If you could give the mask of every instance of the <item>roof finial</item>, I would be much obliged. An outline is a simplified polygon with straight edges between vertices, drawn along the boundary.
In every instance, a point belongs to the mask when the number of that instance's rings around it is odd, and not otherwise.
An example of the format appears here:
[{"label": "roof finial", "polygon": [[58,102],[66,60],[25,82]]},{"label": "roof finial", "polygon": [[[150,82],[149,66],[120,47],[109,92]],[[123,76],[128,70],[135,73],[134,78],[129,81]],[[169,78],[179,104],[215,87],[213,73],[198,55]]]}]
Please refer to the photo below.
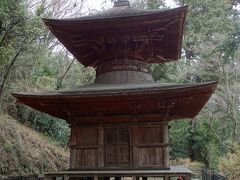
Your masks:
[{"label": "roof finial", "polygon": [[118,0],[114,2],[114,7],[125,6],[130,6],[129,0]]}]

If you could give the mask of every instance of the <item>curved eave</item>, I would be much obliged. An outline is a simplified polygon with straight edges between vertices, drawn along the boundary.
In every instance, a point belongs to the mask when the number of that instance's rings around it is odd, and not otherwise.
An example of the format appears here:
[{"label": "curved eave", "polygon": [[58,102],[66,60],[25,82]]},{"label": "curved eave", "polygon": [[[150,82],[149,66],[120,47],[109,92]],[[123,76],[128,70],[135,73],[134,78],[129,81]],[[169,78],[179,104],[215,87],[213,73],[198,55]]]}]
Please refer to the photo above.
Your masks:
[{"label": "curved eave", "polygon": [[17,98],[30,98],[28,99],[34,98],[47,99],[52,98],[69,97],[77,98],[75,97],[84,98],[97,98],[103,96],[108,96],[123,95],[127,94],[129,95],[134,94],[132,95],[140,94],[148,92],[151,93],[158,92],[165,93],[170,91],[171,92],[181,92],[187,90],[185,89],[190,89],[201,90],[201,88],[207,88],[214,87],[216,86],[218,82],[216,81],[212,81],[210,82],[201,83],[195,84],[163,84],[156,82],[140,82],[136,83],[114,84],[106,84],[96,83],[84,85],[74,88],[71,89],[55,90],[43,92],[36,92],[32,93],[24,92],[16,93],[12,93],[13,96]]},{"label": "curved eave", "polygon": [[[108,23],[109,21],[113,22],[117,21],[121,19],[126,19],[131,18],[144,16],[145,17],[150,17],[153,15],[158,15],[164,17],[173,16],[180,13],[184,13],[186,14],[188,10],[188,5],[187,5],[185,6],[184,6],[176,8],[164,10],[143,10],[136,13],[126,13],[129,11],[125,11],[124,14],[110,14],[104,15],[104,13],[101,13],[96,15],[84,16],[79,18],[59,19],[42,18],[44,22],[47,26],[56,25],[67,25],[80,24],[90,22],[94,23],[99,22],[107,21]],[[125,10],[129,10],[130,12],[132,8],[129,8]]]},{"label": "curved eave", "polygon": [[[158,44],[151,48],[156,52],[156,57],[143,57],[150,63],[161,63],[178,60],[181,55],[181,47],[183,35],[183,32],[188,6],[162,11],[154,11],[145,13],[141,13],[126,16],[106,17],[92,18],[62,19],[43,19],[44,22],[50,30],[58,39],[72,54],[76,59],[84,65],[96,67],[96,64],[103,60],[102,56],[98,54],[99,48],[95,43],[103,48],[102,40],[109,38],[112,39],[121,39],[119,35],[120,33],[122,37],[148,36],[150,31],[152,34],[157,33],[158,38],[162,35],[166,36],[160,44],[164,44],[163,49],[159,49]],[[168,26],[166,30],[159,30],[165,28]]]},{"label": "curved eave", "polygon": [[82,119],[96,119],[100,116],[111,121],[120,117],[120,121],[124,119],[129,119],[134,113],[141,119],[142,115],[153,117],[143,120],[150,121],[169,121],[175,119],[190,118],[194,118],[204,106],[216,88],[217,82],[212,82],[208,83],[200,84],[190,86],[186,86],[175,88],[148,88],[140,90],[122,91],[116,90],[111,93],[107,92],[95,93],[89,94],[89,93],[77,95],[76,93],[71,95],[64,94],[40,95],[16,94],[12,95],[17,98],[19,102],[46,113],[53,116],[68,120],[73,118]]}]

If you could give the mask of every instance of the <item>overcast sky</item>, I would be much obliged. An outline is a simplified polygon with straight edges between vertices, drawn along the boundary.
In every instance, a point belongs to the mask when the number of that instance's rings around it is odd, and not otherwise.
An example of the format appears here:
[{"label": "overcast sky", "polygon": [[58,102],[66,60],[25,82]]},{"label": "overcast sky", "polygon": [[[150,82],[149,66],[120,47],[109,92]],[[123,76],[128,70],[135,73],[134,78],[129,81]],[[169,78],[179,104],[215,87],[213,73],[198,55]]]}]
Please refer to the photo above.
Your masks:
[{"label": "overcast sky", "polygon": [[[90,10],[93,9],[100,10],[101,8],[102,3],[103,5],[104,0],[85,0],[87,1],[86,6],[86,8]],[[176,6],[173,0],[166,0],[167,7],[168,6],[173,7],[177,7]],[[106,6],[106,8],[108,8],[112,7],[112,3],[107,3]]]}]

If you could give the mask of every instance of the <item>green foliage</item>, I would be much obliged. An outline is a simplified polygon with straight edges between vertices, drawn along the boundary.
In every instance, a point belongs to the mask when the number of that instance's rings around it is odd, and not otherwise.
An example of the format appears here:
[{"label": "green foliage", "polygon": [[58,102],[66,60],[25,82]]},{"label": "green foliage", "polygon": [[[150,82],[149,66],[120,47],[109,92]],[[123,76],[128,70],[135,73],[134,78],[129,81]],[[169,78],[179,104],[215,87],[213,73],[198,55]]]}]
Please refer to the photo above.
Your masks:
[{"label": "green foliage", "polygon": [[189,153],[188,149],[189,145],[187,139],[187,138],[189,135],[189,131],[188,129],[189,123],[188,121],[184,121],[180,120],[178,121],[174,121],[170,123],[170,127],[171,127],[169,132],[170,138],[170,145],[171,149],[170,154],[171,159],[182,158],[184,159],[189,157]]},{"label": "green foliage", "polygon": [[28,126],[31,127],[37,131],[42,133],[61,143],[63,145],[67,145],[69,139],[70,131],[69,127],[68,126],[65,121],[50,116],[46,114],[32,109],[22,105],[18,105],[17,108],[17,116],[16,116],[19,121]]},{"label": "green foliage", "polygon": [[213,53],[215,53],[219,52],[223,55],[223,59],[227,60],[226,61],[225,63],[227,63],[233,61],[236,55],[238,55],[238,51],[240,46],[240,30],[239,23],[234,25],[234,31],[230,34],[229,34],[227,39],[220,44]]},{"label": "green foliage", "polygon": [[[9,102],[2,101],[2,97],[6,99],[5,96],[8,96],[8,93],[4,92],[8,90],[8,82],[13,81],[13,84],[15,81],[19,81],[19,79],[11,78],[13,74],[10,72],[15,72],[16,68],[15,66],[20,59],[35,46],[36,40],[41,33],[40,18],[32,15],[32,13],[28,10],[27,6],[27,2],[24,0],[17,1],[13,0],[8,1],[4,0],[0,2],[3,4],[0,7],[1,20],[0,42],[0,103],[0,110],[5,110],[5,105]],[[18,69],[24,69],[23,67]]]},{"label": "green foliage", "polygon": [[171,123],[170,136],[171,147],[172,147],[170,154],[172,159],[189,157],[193,160],[201,161],[209,168],[216,169],[220,161],[220,158],[230,151],[235,143],[240,143],[239,138],[240,121],[239,100],[240,88],[239,59],[240,55],[239,46],[240,42],[239,39],[239,11],[234,9],[230,1],[220,0],[209,1],[201,0],[183,0],[185,1],[176,0],[177,4],[183,5],[188,4],[190,9],[186,24],[186,30],[183,45],[183,55],[181,60],[175,63],[162,64],[158,65],[152,65],[151,69],[154,79],[164,83],[169,82],[175,83],[188,82],[203,82],[215,80],[219,80],[218,89],[208,104],[195,119],[189,122],[185,121],[177,121]]},{"label": "green foliage", "polygon": [[23,0],[18,1],[12,0],[1,0],[0,3],[0,59],[0,111],[7,112],[23,123],[41,132],[58,141],[62,144],[66,145],[68,141],[69,129],[67,125],[64,121],[47,115],[26,107],[25,106],[15,105],[15,101],[11,95],[11,92],[28,91],[34,92],[37,91],[43,91],[56,89],[60,87],[65,88],[75,87],[93,81],[95,73],[93,69],[83,67],[83,66],[76,62],[70,67],[73,58],[66,50],[62,48],[45,27],[42,22],[40,16],[54,16],[56,12],[46,10],[46,6],[55,6],[55,4],[51,5],[40,1],[39,2],[35,2]]},{"label": "green foliage", "polygon": [[155,81],[159,81],[163,83],[174,83],[179,81],[180,79],[177,78],[177,65],[174,61],[173,63],[161,64],[155,64],[151,65],[150,70],[151,68],[151,73]]},{"label": "green foliage", "polygon": [[166,7],[165,0],[148,0],[147,3],[147,8],[150,9],[154,9],[165,8]]},{"label": "green foliage", "polygon": [[194,153],[194,157],[196,161],[204,162],[207,167],[211,169],[216,169],[219,162],[219,158],[226,152],[220,145],[217,141],[208,127],[210,127],[209,126],[206,120],[200,118],[196,120],[200,121],[196,124],[194,128],[192,126],[191,130],[191,134],[189,138],[190,138],[192,142],[192,146],[191,146]]},{"label": "green foliage", "polygon": [[175,121],[171,122],[170,136],[170,140],[171,148],[170,155],[172,160],[180,158],[185,159],[190,157],[194,161],[203,162],[207,168],[216,169],[218,165],[220,157],[222,157],[227,151],[221,146],[213,135],[206,120],[198,118],[196,121],[183,120]]},{"label": "green foliage", "polygon": [[228,154],[228,155],[222,158],[219,164],[219,169],[222,173],[228,177],[228,179],[234,180],[238,180],[239,179],[240,171],[240,146],[238,145],[239,146],[235,146],[233,152]]}]

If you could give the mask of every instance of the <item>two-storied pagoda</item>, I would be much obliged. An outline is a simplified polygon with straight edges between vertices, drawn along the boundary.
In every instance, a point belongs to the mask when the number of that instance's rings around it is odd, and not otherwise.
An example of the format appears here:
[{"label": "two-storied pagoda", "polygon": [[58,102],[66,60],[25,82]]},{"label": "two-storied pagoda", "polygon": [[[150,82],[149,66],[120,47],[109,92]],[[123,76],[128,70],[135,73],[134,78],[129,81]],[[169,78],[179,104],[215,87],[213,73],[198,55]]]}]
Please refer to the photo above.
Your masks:
[{"label": "two-storied pagoda", "polygon": [[118,0],[111,9],[97,14],[73,19],[44,19],[45,24],[64,46],[85,66],[93,66],[96,70],[96,79],[94,83],[67,90],[38,93],[17,93],[13,94],[20,102],[53,116],[64,119],[69,123],[71,128],[70,147],[70,170],[56,173],[47,173],[45,177],[53,177],[61,174],[67,177],[103,177],[115,177],[132,176],[133,178],[157,176],[168,180],[172,176],[180,176],[186,179],[190,179],[190,171],[184,168],[169,166],[169,155],[168,122],[175,119],[194,118],[204,106],[215,89],[217,82],[211,82],[199,84],[165,85],[154,82],[148,67],[150,63],[163,63],[176,60],[180,57],[184,25],[187,12],[187,6],[168,10],[141,10],[131,7],[128,0]]}]

